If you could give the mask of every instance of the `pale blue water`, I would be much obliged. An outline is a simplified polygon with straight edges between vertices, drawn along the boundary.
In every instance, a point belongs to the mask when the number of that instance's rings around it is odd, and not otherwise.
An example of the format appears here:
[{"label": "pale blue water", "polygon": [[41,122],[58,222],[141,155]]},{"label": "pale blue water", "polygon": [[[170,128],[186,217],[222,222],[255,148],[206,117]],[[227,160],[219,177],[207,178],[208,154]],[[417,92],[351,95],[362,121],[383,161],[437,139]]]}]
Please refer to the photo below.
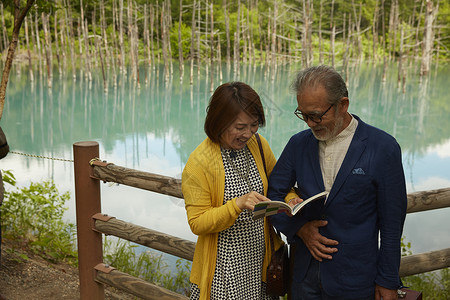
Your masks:
[{"label": "pale blue water", "polygon": [[[92,140],[100,142],[100,159],[122,166],[179,178],[190,152],[205,138],[203,127],[205,111],[210,95],[210,77],[205,77],[205,67],[201,71],[201,76],[191,87],[186,69],[184,82],[180,83],[176,73],[171,82],[165,82],[161,73],[158,79],[154,73],[145,84],[143,69],[141,76],[141,88],[136,88],[133,79],[120,80],[116,90],[110,81],[107,95],[103,91],[103,84],[100,74],[94,74],[93,81],[87,82],[78,70],[78,80],[73,82],[70,70],[65,76],[54,73],[52,90],[46,88],[46,78],[36,73],[34,83],[30,82],[27,71],[14,69],[9,82],[4,113],[0,124],[6,133],[12,151],[48,157],[72,159],[72,144],[79,141]],[[382,67],[363,66],[351,69],[348,75],[350,110],[365,121],[394,135],[401,145],[408,192],[450,187],[450,99],[448,88],[449,66],[434,69],[428,80],[420,81],[417,75],[409,74],[405,93],[398,87],[396,67],[393,63],[384,84],[381,80]],[[194,241],[196,237],[189,230],[182,200],[124,186],[102,184],[102,211],[126,221]],[[267,126],[258,131],[269,140],[277,158],[290,136],[307,127],[292,114],[296,107],[295,96],[288,89],[296,67],[278,67],[275,82],[264,76],[266,70],[260,67],[241,70],[240,79],[224,71],[222,82],[240,80],[251,85],[261,95],[266,112]],[[0,162],[0,169],[12,169],[20,185],[28,185],[30,181],[53,179],[61,191],[70,191],[72,196],[66,218],[75,223],[73,163],[68,162],[10,154]],[[413,254],[450,247],[450,227],[449,208],[407,215],[404,233],[407,242],[411,242]],[[219,86],[219,75],[215,69],[213,87]]]}]

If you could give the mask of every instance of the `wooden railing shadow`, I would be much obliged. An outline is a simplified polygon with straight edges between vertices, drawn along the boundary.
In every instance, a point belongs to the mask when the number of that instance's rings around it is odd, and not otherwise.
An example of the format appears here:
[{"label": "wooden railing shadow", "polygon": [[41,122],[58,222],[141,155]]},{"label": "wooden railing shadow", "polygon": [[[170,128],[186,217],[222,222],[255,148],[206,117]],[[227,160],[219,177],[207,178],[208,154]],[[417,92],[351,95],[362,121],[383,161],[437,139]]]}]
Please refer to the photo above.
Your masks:
[{"label": "wooden railing shadow", "polygon": [[[80,300],[91,300],[104,299],[104,283],[144,299],[188,299],[186,297],[136,277],[131,276],[103,263],[102,242],[102,234],[111,235],[188,260],[192,261],[195,247],[195,243],[120,220],[101,212],[100,181],[117,183],[172,196],[182,198],[181,187],[181,180],[173,178],[122,167],[99,160],[98,142],[79,142],[74,144],[75,185],[80,291]],[[450,267],[450,248],[402,257],[400,272],[402,277]],[[450,188],[413,193],[408,195],[408,213],[450,207]]]}]

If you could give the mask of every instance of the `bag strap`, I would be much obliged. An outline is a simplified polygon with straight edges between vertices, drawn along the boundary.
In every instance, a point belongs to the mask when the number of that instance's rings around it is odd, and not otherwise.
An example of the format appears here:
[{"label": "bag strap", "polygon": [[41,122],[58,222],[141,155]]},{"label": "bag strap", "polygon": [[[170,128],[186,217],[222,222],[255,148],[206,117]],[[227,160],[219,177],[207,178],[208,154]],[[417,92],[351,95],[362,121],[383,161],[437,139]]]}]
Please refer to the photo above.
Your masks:
[{"label": "bag strap", "polygon": [[[265,161],[264,153],[260,137],[258,133],[255,133],[255,137],[256,137],[261,155],[263,163],[264,169],[267,178],[268,180],[268,176]],[[275,233],[269,217],[266,217],[266,220],[268,224],[269,228],[269,236],[270,240],[271,252],[274,253],[274,247],[273,234]]]},{"label": "bag strap", "polygon": [[260,137],[258,133],[255,133],[255,136],[257,140],[259,148],[261,155],[264,168],[265,173],[267,178],[268,178],[268,176],[265,162],[265,158],[263,150],[261,141]]}]

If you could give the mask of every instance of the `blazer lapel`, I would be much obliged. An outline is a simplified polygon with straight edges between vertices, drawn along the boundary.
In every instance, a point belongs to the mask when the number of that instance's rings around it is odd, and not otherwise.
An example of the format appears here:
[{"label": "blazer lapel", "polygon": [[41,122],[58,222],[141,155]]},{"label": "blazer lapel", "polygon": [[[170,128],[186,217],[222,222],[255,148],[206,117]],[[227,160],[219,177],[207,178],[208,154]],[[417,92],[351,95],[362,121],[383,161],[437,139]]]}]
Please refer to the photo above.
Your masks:
[{"label": "blazer lapel", "polygon": [[307,147],[308,149],[307,154],[308,152],[308,158],[312,167],[311,168],[313,174],[317,185],[320,189],[322,191],[325,189],[320,165],[319,155],[318,142],[315,138],[311,132],[311,135],[309,139]]},{"label": "blazer lapel", "polygon": [[326,206],[335,198],[347,178],[352,172],[352,171],[359,160],[362,154],[365,150],[366,146],[367,135],[365,133],[364,127],[365,125],[362,121],[358,119],[359,122],[358,127],[353,138],[342,164],[339,170],[334,183],[329,194],[326,202]]}]

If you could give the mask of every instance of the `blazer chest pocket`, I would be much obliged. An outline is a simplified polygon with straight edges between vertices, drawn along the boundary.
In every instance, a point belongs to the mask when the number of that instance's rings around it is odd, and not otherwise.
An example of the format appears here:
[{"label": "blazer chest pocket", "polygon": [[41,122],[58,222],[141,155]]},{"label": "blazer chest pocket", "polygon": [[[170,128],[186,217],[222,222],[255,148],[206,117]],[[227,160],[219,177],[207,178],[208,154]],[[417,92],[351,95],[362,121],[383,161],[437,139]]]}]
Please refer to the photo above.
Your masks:
[{"label": "blazer chest pocket", "polygon": [[376,197],[376,186],[372,176],[364,174],[357,174],[353,173],[349,175],[346,181],[342,187],[343,196],[347,201],[352,202],[356,201],[359,203],[371,200]]}]

